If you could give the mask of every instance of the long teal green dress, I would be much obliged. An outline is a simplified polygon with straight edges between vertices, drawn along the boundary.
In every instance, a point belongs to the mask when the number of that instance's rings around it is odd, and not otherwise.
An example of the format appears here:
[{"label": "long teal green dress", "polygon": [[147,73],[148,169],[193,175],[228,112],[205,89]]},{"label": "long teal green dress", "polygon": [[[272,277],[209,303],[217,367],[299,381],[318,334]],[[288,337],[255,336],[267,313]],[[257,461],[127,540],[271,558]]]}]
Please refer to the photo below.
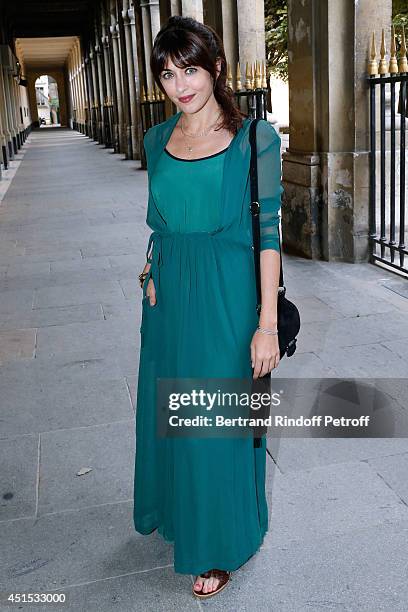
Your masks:
[{"label": "long teal green dress", "polygon": [[[165,147],[180,112],[167,121],[149,130],[145,138],[149,182],[148,225],[154,230],[150,237],[146,255],[152,246],[150,273],[143,286],[140,360],[137,392],[135,477],[134,482],[134,527],[140,534],[148,534],[157,529],[167,542],[174,542],[174,568],[177,573],[198,574],[213,568],[235,570],[247,561],[260,547],[268,527],[268,509],[265,492],[266,440],[256,449],[252,438],[159,438],[156,433],[156,378],[252,378],[250,343],[257,324],[256,299],[249,196],[247,175],[249,166],[248,119],[227,148],[212,156],[194,160],[185,160],[173,157]],[[280,201],[280,138],[265,120],[258,124],[258,159],[261,208],[261,248],[280,249],[277,235]],[[152,307],[145,292],[150,276],[154,280],[157,303]]]}]

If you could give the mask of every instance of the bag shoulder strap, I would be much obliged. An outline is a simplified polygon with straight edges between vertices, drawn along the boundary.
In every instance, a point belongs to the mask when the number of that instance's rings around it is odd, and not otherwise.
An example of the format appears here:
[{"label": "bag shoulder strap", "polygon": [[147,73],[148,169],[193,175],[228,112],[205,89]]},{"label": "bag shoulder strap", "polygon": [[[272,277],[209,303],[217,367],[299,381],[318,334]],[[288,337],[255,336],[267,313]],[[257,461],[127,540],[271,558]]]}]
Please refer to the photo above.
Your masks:
[{"label": "bag shoulder strap", "polygon": [[[258,186],[257,147],[256,142],[256,128],[259,118],[252,120],[249,130],[249,139],[251,147],[250,170],[251,201],[250,208],[252,219],[252,226],[253,242],[255,270],[257,293],[257,312],[260,313],[261,307],[261,290],[260,267],[260,219],[259,221],[260,208]],[[283,272],[280,231],[278,226],[279,247],[280,257],[280,270],[279,287],[284,288]]]}]

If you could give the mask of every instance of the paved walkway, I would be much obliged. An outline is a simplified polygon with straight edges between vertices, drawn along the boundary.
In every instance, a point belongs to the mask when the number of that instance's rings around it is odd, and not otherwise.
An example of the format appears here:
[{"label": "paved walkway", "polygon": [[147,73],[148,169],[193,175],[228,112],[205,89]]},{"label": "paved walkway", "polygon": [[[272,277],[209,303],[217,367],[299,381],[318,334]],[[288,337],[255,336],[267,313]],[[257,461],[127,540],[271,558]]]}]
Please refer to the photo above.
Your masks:
[{"label": "paved walkway", "polygon": [[[327,610],[368,611],[406,611],[408,604],[407,568],[408,556],[408,445],[406,439],[285,438],[269,440],[268,488],[272,512],[270,530],[261,551],[234,575],[230,587],[213,600],[201,604],[191,597],[192,577],[173,574],[172,549],[157,533],[143,537],[134,531],[132,517],[134,434],[134,405],[138,361],[141,294],[136,277],[143,264],[149,229],[144,224],[146,212],[146,174],[137,162],[125,160],[73,131],[34,131],[24,149],[25,153],[0,206],[0,377],[1,426],[0,591],[65,592],[68,601],[64,606],[20,604],[23,610],[131,611],[248,610],[287,612]],[[408,281],[370,264],[357,265],[308,261],[283,255],[287,294],[301,309],[302,327],[295,356],[281,360],[276,377],[387,377],[401,415],[405,412],[404,383],[407,379]]]}]

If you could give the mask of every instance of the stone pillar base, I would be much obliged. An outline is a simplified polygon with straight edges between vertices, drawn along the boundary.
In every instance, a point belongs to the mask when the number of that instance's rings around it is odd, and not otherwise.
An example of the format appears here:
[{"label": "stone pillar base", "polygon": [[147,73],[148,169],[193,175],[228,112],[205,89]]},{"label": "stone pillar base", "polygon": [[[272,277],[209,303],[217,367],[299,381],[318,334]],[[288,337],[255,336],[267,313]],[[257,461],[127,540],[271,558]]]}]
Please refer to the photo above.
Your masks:
[{"label": "stone pillar base", "polygon": [[318,155],[307,154],[303,155],[284,152],[282,156],[283,182],[284,189],[282,210],[283,242],[285,250],[290,253],[312,259],[319,259],[323,256],[319,235],[321,224],[321,196],[320,159]]}]

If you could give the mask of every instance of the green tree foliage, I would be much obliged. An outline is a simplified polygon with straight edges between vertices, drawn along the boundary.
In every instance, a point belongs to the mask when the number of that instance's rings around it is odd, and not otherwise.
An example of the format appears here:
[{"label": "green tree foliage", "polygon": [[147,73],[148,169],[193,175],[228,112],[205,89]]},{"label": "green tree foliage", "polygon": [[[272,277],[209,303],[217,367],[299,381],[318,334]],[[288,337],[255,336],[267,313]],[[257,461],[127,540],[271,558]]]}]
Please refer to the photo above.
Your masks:
[{"label": "green tree foliage", "polygon": [[405,29],[406,39],[407,41],[408,29],[408,5],[407,0],[393,0],[392,23],[394,26],[396,31],[397,45],[399,49],[402,40],[402,36],[401,34],[403,25]]},{"label": "green tree foliage", "polygon": [[[265,0],[265,27],[267,70],[268,76],[271,71],[277,77],[285,81],[288,79],[288,56],[287,39],[288,35],[287,4],[287,0]],[[401,42],[401,26],[404,25],[407,39],[408,31],[408,4],[407,0],[393,0],[392,22],[396,29],[397,44],[399,49]]]},{"label": "green tree foliage", "polygon": [[[393,0],[392,11],[392,25],[394,25],[396,38],[397,56],[399,56],[399,52],[402,42],[402,25],[405,29],[406,40],[407,40],[408,28],[408,5],[407,0]],[[385,32],[386,36],[386,41],[388,44],[387,52],[389,52],[390,48],[389,40],[390,41],[391,31]]]},{"label": "green tree foliage", "polygon": [[271,72],[278,78],[288,81],[288,49],[287,40],[288,36],[287,31],[288,27],[287,14],[287,0],[265,0],[265,30],[266,46],[267,76]]},{"label": "green tree foliage", "polygon": [[406,0],[393,0],[393,10],[392,8],[393,19],[398,16],[402,16],[408,17],[408,5]]}]

